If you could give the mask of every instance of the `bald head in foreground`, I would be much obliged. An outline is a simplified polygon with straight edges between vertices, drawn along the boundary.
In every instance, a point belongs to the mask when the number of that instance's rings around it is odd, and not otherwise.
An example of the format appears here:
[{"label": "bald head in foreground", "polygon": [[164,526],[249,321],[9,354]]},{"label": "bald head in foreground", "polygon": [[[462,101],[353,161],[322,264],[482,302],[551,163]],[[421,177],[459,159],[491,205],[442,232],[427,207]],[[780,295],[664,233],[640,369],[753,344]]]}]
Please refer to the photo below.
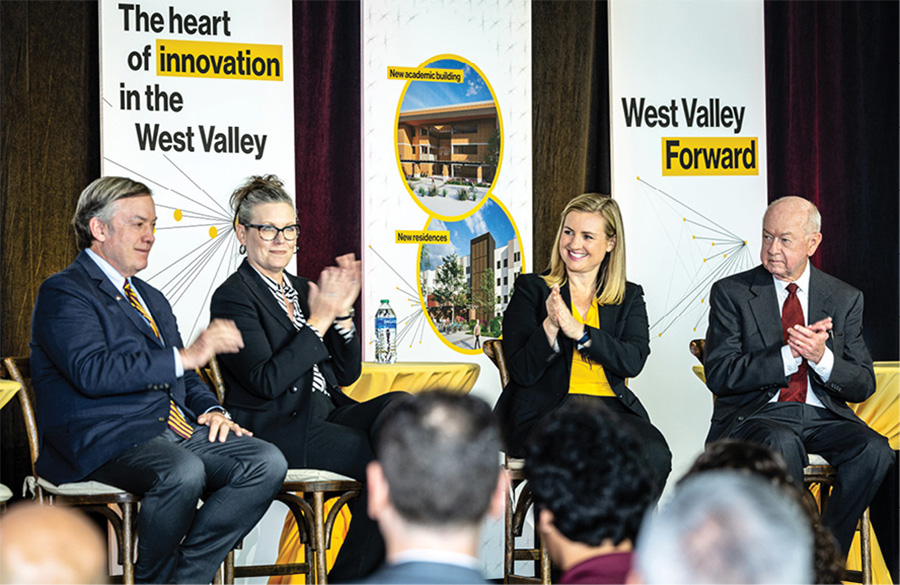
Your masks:
[{"label": "bald head in foreground", "polygon": [[0,518],[0,583],[33,584],[77,584],[102,583],[106,581],[106,560],[105,543],[98,529],[80,512],[63,506],[51,506],[28,502],[16,505]]},{"label": "bald head in foreground", "polygon": [[709,471],[680,483],[673,497],[660,511],[658,515],[648,514],[638,541],[635,580],[650,584],[673,583],[716,583],[721,584],[812,583],[813,534],[807,518],[795,499],[788,497],[776,486],[760,477],[734,470]]}]

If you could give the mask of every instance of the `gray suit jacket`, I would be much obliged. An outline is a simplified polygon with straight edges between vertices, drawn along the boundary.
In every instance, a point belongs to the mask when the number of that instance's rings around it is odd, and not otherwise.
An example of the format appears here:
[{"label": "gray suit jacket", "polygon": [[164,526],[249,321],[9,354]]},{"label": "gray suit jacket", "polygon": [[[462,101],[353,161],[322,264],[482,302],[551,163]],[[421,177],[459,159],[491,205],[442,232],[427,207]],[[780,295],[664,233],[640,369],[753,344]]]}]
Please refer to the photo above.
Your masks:
[{"label": "gray suit jacket", "polygon": [[483,584],[487,583],[483,575],[478,570],[457,565],[433,562],[420,562],[416,561],[385,565],[361,583],[370,584]]},{"label": "gray suit jacket", "polygon": [[[788,378],[784,375],[780,348],[784,345],[780,313],[772,275],[763,267],[757,267],[715,282],[711,290],[709,326],[707,331],[705,367],[707,386],[717,396],[707,443],[727,436],[735,425],[764,406],[779,389],[788,385]],[[812,323],[829,316],[833,319],[832,335],[826,343],[834,355],[834,366],[828,382],[824,382],[810,369],[811,389],[826,407],[839,416],[864,424],[845,403],[864,401],[875,392],[875,378],[871,359],[862,336],[863,296],[860,291],[810,265],[808,322]]]}]

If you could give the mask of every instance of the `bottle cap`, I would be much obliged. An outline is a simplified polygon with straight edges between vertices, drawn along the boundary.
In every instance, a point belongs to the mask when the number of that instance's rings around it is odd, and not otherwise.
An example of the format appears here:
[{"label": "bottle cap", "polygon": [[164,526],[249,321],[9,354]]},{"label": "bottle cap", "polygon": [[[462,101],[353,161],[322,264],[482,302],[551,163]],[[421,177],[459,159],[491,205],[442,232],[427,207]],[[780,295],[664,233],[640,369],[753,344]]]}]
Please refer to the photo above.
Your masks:
[{"label": "bottle cap", "polygon": [[383,299],[379,302],[384,303],[389,303],[389,299]]}]

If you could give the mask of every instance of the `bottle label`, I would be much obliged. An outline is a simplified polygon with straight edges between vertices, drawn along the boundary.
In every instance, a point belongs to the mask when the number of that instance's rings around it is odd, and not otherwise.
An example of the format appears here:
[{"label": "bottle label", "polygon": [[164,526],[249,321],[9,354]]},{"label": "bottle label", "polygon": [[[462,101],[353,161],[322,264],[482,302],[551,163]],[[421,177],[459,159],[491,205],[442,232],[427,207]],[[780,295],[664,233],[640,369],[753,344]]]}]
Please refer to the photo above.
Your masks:
[{"label": "bottle label", "polygon": [[376,317],[376,329],[387,328],[396,328],[396,317]]}]

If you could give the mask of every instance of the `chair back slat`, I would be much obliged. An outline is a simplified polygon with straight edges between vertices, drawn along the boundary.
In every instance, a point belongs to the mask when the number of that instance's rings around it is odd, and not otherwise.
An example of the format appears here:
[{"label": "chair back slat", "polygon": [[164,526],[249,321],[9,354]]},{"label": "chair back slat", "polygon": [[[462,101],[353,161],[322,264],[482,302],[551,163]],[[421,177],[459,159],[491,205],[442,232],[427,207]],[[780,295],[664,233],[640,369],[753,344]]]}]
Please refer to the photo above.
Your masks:
[{"label": "chair back slat", "polygon": [[39,454],[39,438],[34,407],[35,403],[33,390],[30,383],[30,362],[28,357],[7,357],[2,361],[9,378],[19,383],[21,387],[17,394],[18,396],[24,420],[29,447],[29,451],[31,463],[31,474],[35,476],[34,466]]},{"label": "chair back slat", "polygon": [[498,369],[500,376],[501,386],[505,388],[509,381],[509,376],[502,344],[502,340],[498,339],[491,339],[485,341],[482,349],[485,354]]},{"label": "chair back slat", "polygon": [[705,339],[695,339],[690,342],[689,347],[691,354],[702,364],[700,365],[705,365]]},{"label": "chair back slat", "polygon": [[225,399],[225,385],[221,370],[215,356],[213,356],[207,366],[203,368],[201,376],[215,393],[220,404],[224,405]]}]

